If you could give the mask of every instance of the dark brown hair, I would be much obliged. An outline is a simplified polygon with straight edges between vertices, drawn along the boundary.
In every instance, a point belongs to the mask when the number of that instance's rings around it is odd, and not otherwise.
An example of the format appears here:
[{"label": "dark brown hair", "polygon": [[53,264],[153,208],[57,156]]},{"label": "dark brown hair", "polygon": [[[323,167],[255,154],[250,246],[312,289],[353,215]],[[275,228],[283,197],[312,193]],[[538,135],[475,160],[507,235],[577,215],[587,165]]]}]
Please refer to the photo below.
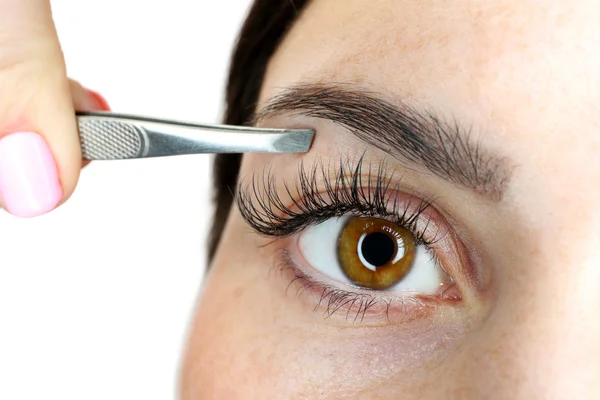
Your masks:
[{"label": "dark brown hair", "polygon": [[[231,59],[226,92],[226,109],[224,123],[234,125],[243,125],[248,124],[254,114],[257,101],[268,62],[284,36],[310,0],[255,0],[244,23]],[[215,196],[214,194],[215,211],[209,243],[208,260],[212,260],[220,239],[234,199],[234,193],[241,163],[241,154],[222,154],[215,158],[213,174]]]}]

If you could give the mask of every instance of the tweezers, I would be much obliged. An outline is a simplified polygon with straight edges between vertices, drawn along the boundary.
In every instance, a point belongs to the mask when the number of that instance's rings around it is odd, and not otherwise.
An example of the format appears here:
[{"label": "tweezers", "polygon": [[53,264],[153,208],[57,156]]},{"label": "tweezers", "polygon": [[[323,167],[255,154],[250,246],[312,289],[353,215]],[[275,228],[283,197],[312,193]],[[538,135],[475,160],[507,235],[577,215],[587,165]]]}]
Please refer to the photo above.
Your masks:
[{"label": "tweezers", "polygon": [[77,118],[83,158],[89,160],[118,160],[208,153],[240,153],[255,152],[296,153],[307,152],[311,145],[315,132],[309,129],[280,129],[222,125],[200,124],[178,121],[166,120],[106,112],[77,112]]}]

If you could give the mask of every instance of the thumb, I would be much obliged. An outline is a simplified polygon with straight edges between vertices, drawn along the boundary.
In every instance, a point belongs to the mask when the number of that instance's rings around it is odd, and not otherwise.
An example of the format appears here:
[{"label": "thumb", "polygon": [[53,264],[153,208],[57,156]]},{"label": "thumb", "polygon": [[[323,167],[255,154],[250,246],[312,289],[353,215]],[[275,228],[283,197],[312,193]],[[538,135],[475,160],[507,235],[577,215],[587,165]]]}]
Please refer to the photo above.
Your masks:
[{"label": "thumb", "polygon": [[62,53],[55,29],[48,0],[0,0],[0,14],[2,21],[0,25],[0,206],[17,216],[30,217],[48,212],[67,199],[74,189],[80,172],[81,157],[77,127]]}]

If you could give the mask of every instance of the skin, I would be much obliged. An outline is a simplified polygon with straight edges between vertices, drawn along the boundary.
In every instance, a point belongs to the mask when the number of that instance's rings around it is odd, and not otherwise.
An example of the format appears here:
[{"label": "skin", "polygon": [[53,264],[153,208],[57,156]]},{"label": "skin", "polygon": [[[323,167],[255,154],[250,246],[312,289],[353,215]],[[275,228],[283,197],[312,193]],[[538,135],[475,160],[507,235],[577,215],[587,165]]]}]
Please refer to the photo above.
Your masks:
[{"label": "skin", "polygon": [[408,2],[387,0],[314,0],[286,37],[269,64],[258,107],[286,87],[309,82],[341,82],[372,90],[398,101],[424,104],[475,127],[474,133],[486,149],[505,158],[512,171],[501,201],[488,199],[391,158],[365,145],[332,123],[284,115],[262,121],[261,126],[312,126],[319,132],[309,154],[244,156],[241,176],[250,177],[271,163],[281,181],[294,181],[299,161],[334,160],[363,148],[369,163],[385,158],[404,174],[402,189],[414,195],[435,193],[439,198],[436,206],[472,250],[470,265],[482,278],[475,283],[466,278],[465,267],[453,261],[448,269],[462,292],[461,302],[437,308],[425,316],[382,323],[371,315],[365,324],[349,322],[341,314],[327,318],[312,309],[311,299],[285,290],[290,281],[273,266],[278,249],[290,247],[293,240],[265,240],[250,230],[237,209],[232,210],[217,254],[200,297],[183,362],[181,392],[183,399],[241,398],[254,399],[338,399],[342,398],[395,399],[479,398],[516,399],[600,398],[600,177],[599,152],[600,100],[600,11],[593,1]]}]

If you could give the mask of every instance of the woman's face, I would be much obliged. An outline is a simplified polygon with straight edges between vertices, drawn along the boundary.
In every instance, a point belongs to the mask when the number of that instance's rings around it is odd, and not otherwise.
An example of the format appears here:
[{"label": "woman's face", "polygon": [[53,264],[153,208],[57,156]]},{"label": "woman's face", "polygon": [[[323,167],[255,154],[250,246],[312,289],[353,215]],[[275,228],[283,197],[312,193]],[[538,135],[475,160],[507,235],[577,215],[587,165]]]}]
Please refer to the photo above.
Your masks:
[{"label": "woman's face", "polygon": [[246,155],[243,159],[240,190],[242,211],[233,208],[199,303],[184,364],[182,388],[183,398],[313,399],[368,398],[600,398],[600,10],[593,1],[450,1],[346,0],[315,0],[307,7],[270,62],[258,104],[258,125],[266,127],[312,127],[318,132],[308,154]]}]

